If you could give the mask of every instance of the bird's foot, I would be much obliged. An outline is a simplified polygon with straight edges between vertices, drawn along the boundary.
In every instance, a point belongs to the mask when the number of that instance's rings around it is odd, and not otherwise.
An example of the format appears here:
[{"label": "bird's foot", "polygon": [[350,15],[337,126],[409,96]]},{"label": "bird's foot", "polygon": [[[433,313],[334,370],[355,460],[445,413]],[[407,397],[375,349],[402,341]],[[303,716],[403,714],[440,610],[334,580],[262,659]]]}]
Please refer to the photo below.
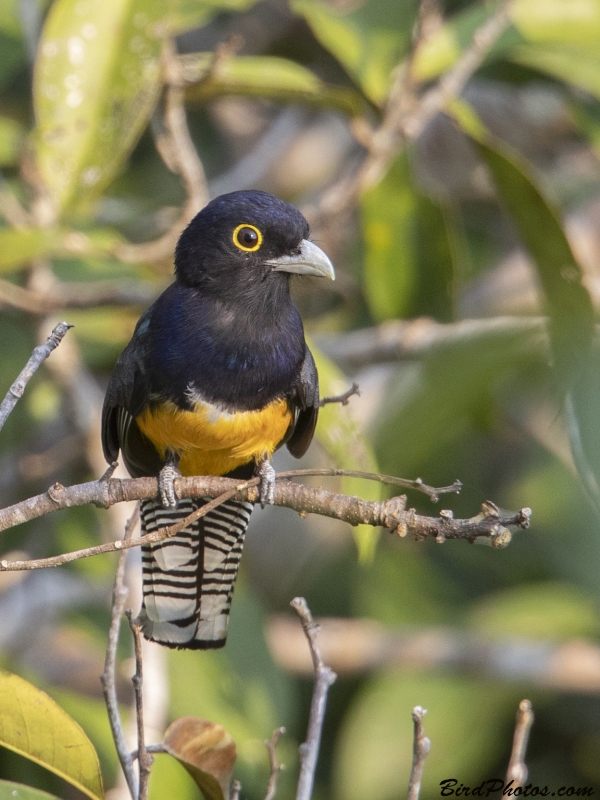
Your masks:
[{"label": "bird's foot", "polygon": [[174,464],[167,464],[161,470],[158,477],[159,491],[161,502],[164,508],[176,508],[178,501],[175,493],[174,484],[174,479],[182,476],[179,470]]},{"label": "bird's foot", "polygon": [[259,492],[260,496],[261,507],[264,508],[265,504],[274,505],[274,494],[276,478],[276,472],[267,459],[266,459],[261,462],[258,471],[258,475],[260,478]]}]

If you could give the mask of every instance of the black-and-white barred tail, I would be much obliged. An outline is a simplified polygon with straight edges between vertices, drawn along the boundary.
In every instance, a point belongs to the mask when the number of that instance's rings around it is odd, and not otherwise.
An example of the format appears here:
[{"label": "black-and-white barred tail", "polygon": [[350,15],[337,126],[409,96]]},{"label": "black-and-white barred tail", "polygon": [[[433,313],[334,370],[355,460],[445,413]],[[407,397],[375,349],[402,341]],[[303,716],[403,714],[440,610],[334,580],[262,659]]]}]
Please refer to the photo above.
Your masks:
[{"label": "black-and-white barred tail", "polygon": [[[246,531],[253,505],[251,503],[229,500],[179,532],[176,536],[158,543],[142,546],[143,590],[143,605],[139,617],[144,635],[149,639],[171,647],[195,649],[219,648],[225,645],[229,613]],[[142,534],[175,524],[208,501],[202,499],[181,499],[175,509],[165,508],[156,500],[144,500],[141,504]]]}]

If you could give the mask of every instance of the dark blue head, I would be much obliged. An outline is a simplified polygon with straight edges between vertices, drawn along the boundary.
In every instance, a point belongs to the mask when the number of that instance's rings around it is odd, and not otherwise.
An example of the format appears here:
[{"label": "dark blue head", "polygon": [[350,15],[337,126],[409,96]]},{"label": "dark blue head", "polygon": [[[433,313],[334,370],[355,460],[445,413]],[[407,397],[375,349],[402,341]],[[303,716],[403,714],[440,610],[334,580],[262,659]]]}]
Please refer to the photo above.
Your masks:
[{"label": "dark blue head", "polygon": [[321,250],[308,241],[309,226],[302,214],[294,207],[270,194],[260,191],[240,191],[223,195],[213,200],[194,217],[179,239],[175,252],[175,269],[177,280],[184,285],[197,288],[204,292],[228,293],[232,291],[243,291],[244,287],[273,281],[280,282],[287,273],[295,272],[333,278],[333,269],[329,260]]}]

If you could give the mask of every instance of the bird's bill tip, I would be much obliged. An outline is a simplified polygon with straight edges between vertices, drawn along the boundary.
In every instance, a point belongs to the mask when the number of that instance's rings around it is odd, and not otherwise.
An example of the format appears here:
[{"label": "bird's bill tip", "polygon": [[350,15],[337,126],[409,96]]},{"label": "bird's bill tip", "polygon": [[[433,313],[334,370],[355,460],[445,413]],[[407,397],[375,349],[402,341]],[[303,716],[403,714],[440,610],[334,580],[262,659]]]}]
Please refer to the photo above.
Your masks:
[{"label": "bird's bill tip", "polygon": [[335,281],[335,273],[333,265],[331,261],[321,248],[304,238],[300,244],[299,253],[294,255],[288,255],[265,262],[269,265],[273,267],[274,271],[279,271],[297,274],[309,275],[328,278]]}]

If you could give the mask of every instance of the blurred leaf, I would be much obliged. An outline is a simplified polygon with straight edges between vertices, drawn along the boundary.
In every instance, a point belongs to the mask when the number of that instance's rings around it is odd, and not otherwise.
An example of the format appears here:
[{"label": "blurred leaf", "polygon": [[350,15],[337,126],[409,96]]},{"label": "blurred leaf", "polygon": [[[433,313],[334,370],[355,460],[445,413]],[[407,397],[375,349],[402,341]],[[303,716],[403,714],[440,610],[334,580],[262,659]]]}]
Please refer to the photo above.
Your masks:
[{"label": "blurred leaf", "polygon": [[510,214],[521,238],[534,260],[547,300],[554,365],[561,388],[566,389],[582,370],[589,352],[593,333],[593,311],[589,294],[582,284],[582,271],[573,254],[561,224],[559,212],[543,195],[531,173],[531,168],[521,156],[493,138],[469,106],[462,102],[453,104],[452,113],[462,129],[475,143],[490,171],[504,205]]},{"label": "blurred leaf", "polygon": [[0,273],[14,270],[40,257],[72,257],[109,251],[122,239],[118,234],[110,230],[96,229],[85,234],[81,232],[62,227],[50,227],[48,228],[33,228],[22,230],[7,228],[0,228]]},{"label": "blurred leaf", "polygon": [[20,148],[24,138],[25,132],[23,126],[15,120],[5,117],[0,117],[0,167],[14,166],[17,162]]},{"label": "blurred leaf", "polygon": [[11,781],[0,780],[0,800],[60,800],[56,796],[40,790],[19,783],[15,783]]},{"label": "blurred leaf", "polygon": [[[374,472],[379,472],[373,450],[352,415],[351,409],[352,397],[348,405],[344,406],[338,403],[328,404],[320,409],[316,433],[316,438],[331,456],[337,468]],[[336,365],[321,352],[313,343],[308,342],[318,368],[320,397],[337,396],[350,388],[350,382]],[[373,557],[379,533],[378,529],[365,525],[360,525],[352,528],[358,551],[359,561],[369,562]],[[342,478],[342,492],[371,500],[381,500],[383,493],[383,487],[380,483],[354,478]]]},{"label": "blurred leaf", "polygon": [[[198,83],[186,91],[186,98],[201,102],[226,94],[263,97],[278,101],[302,103],[328,108],[334,108],[351,115],[356,115],[365,108],[365,101],[358,92],[348,88],[327,85],[309,70],[293,61],[273,56],[250,56],[224,59],[216,71],[210,72],[214,57],[214,53],[199,53],[193,65],[198,75]],[[185,62],[188,70],[192,62],[190,56],[185,56]]]},{"label": "blurred leaf", "polygon": [[197,800],[201,796],[199,790],[187,771],[174,759],[167,754],[154,754],[154,762],[150,776],[149,787],[149,800],[164,800],[169,797],[177,798],[177,800]]},{"label": "blurred leaf", "polygon": [[173,6],[169,14],[169,29],[175,33],[181,32],[204,25],[217,14],[224,11],[236,11],[241,12],[249,10],[258,0],[173,0]]},{"label": "blurred leaf", "polygon": [[484,597],[470,613],[470,626],[486,636],[514,637],[519,636],[535,639],[563,639],[569,637],[597,636],[600,629],[600,619],[595,599],[574,586],[558,583],[533,583],[533,584],[514,587]]},{"label": "blurred leaf", "polygon": [[19,4],[18,0],[3,0],[0,4],[0,31],[5,34],[17,38],[21,37],[22,31],[21,22],[19,16]]},{"label": "blurred leaf", "polygon": [[526,44],[514,48],[510,53],[511,60],[522,65],[547,73],[551,76],[600,98],[600,54],[597,47],[579,47],[571,45]]},{"label": "blurred leaf", "polygon": [[236,759],[236,745],[227,731],[220,725],[193,717],[183,717],[173,722],[166,731],[162,742],[166,750],[185,767],[203,793],[205,800],[224,800],[228,798],[232,775]]},{"label": "blurred leaf", "polygon": [[509,11],[512,22],[523,37],[530,41],[569,42],[576,44],[584,44],[597,45],[600,40],[600,0],[530,0],[515,0],[511,5]]},{"label": "blurred leaf", "polygon": [[415,13],[415,2],[398,3],[391,0],[372,0],[359,4],[335,5],[319,0],[292,0],[291,7],[296,14],[304,17],[323,46],[333,54],[359,84],[367,97],[377,104],[382,104],[386,98],[392,69],[399,63],[402,54],[410,40],[410,33]]},{"label": "blurred leaf", "polygon": [[0,744],[32,760],[53,772],[76,787],[93,800],[102,799],[104,795],[98,759],[95,749],[79,725],[60,708],[48,695],[16,675],[0,671]]},{"label": "blurred leaf", "polygon": [[75,210],[98,195],[116,174],[138,139],[154,108],[160,87],[160,21],[165,13],[165,4],[159,0],[55,0],[47,17],[41,37],[35,71],[34,104],[37,123],[36,148],[39,171],[58,211]]},{"label": "blurred leaf", "polygon": [[411,709],[418,704],[429,710],[424,722],[425,733],[433,743],[422,779],[422,796],[439,797],[440,781],[455,776],[467,787],[496,762],[504,733],[500,722],[507,713],[513,714],[507,703],[508,693],[496,686],[454,677],[422,677],[399,670],[370,679],[346,712],[338,744],[334,768],[338,784],[337,800],[388,800],[405,792],[411,768],[413,727],[411,719]]},{"label": "blurred leaf", "polygon": [[398,158],[382,181],[361,197],[361,216],[365,249],[363,275],[368,306],[376,321],[404,316],[415,287],[417,275],[417,260],[415,235],[417,223],[417,199],[411,184],[407,157],[403,155]]}]

